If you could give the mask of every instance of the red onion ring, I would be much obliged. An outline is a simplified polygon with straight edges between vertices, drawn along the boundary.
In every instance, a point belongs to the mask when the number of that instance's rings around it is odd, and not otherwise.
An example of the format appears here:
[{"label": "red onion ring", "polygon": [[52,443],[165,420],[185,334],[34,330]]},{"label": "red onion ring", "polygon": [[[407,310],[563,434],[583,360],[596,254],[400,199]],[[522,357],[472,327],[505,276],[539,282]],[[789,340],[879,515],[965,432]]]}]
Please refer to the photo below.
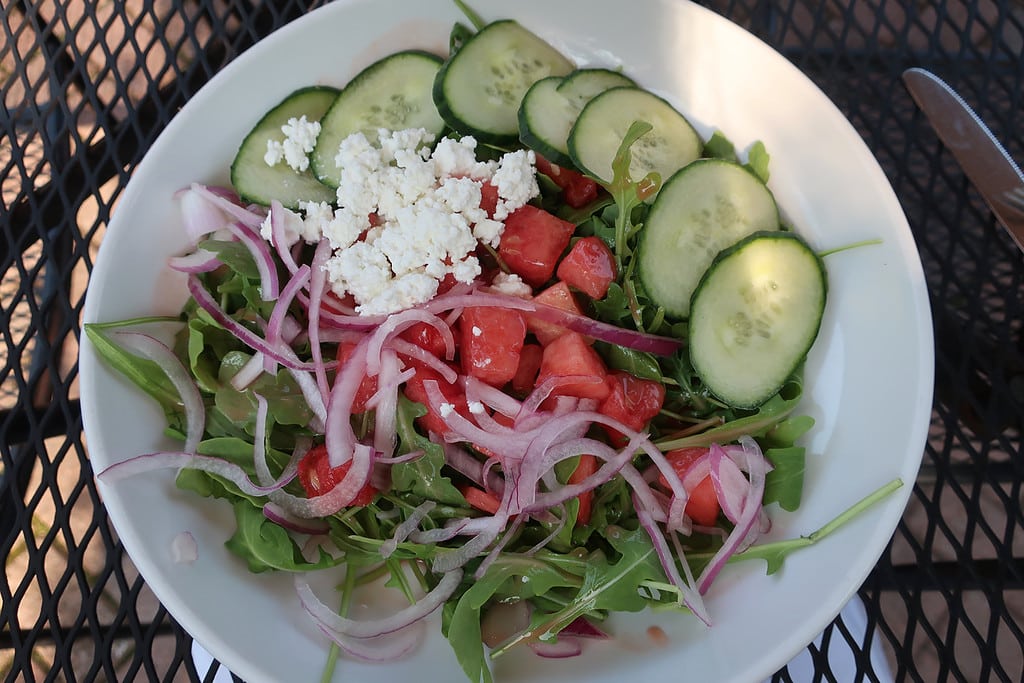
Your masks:
[{"label": "red onion ring", "polygon": [[184,448],[185,453],[195,453],[205,431],[206,412],[204,403],[198,387],[188,371],[170,348],[150,335],[134,332],[115,332],[113,335],[126,350],[136,353],[156,363],[167,376],[178,392],[183,405],[186,425],[186,436]]},{"label": "red onion ring", "polygon": [[332,631],[354,638],[372,638],[393,633],[409,626],[428,616],[447,601],[461,583],[463,572],[457,569],[443,575],[437,586],[411,605],[390,616],[380,619],[361,621],[340,616],[331,608],[318,599],[309,584],[301,574],[296,574],[294,580],[296,591],[304,608],[318,624]]}]

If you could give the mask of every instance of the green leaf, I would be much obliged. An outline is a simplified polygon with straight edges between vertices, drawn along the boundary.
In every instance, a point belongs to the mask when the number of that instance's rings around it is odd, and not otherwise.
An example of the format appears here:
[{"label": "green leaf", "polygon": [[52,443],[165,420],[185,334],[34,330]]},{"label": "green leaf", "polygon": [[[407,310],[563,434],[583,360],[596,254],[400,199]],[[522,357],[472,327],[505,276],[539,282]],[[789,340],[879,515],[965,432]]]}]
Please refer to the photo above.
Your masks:
[{"label": "green leaf", "polygon": [[730,558],[730,563],[754,559],[762,559],[767,562],[767,574],[772,574],[780,569],[786,557],[797,550],[810,546],[823,539],[903,486],[902,479],[895,479],[871,493],[847,509],[827,524],[808,535],[793,539],[752,546]]},{"label": "green leaf", "polygon": [[[183,430],[184,426],[184,408],[177,390],[164,372],[156,362],[130,354],[115,342],[111,330],[116,331],[120,326],[85,324],[86,335],[101,358],[112,368],[123,375],[147,394],[156,400],[167,417],[169,423]],[[125,326],[131,326],[133,321],[126,321]]]},{"label": "green leaf", "polygon": [[267,519],[262,512],[262,508],[253,506],[246,501],[238,501],[233,505],[237,526],[236,533],[224,544],[230,551],[247,561],[249,570],[256,573],[272,570],[303,572],[331,567],[342,563],[344,559],[337,560],[333,558],[321,548],[317,562],[310,562],[304,558],[299,547],[285,529]]},{"label": "green leaf", "polygon": [[503,554],[458,599],[448,621],[447,636],[459,662],[470,681],[486,683],[492,681],[481,639],[480,621],[482,609],[500,591],[504,590],[525,599],[545,594],[557,587],[580,587],[580,578],[563,572],[538,558],[532,558],[521,555]]},{"label": "green leaf", "polygon": [[653,354],[602,342],[596,342],[594,346],[611,369],[626,371],[642,379],[661,381],[663,376],[659,363]]},{"label": "green leaf", "polygon": [[802,496],[805,467],[805,448],[797,446],[792,446],[785,448],[777,448],[767,449],[763,455],[773,464],[774,468],[766,477],[763,501],[765,505],[777,501],[783,509],[789,511],[794,511],[799,507]]},{"label": "green leaf", "polygon": [[260,276],[257,266],[247,247],[239,241],[203,240],[197,247],[216,253],[221,262],[236,273],[250,280],[259,280]]},{"label": "green leaf", "polygon": [[479,14],[474,10],[463,0],[453,0],[454,4],[473,25],[478,30],[484,28],[487,24]]},{"label": "green leaf", "polygon": [[603,299],[593,301],[592,304],[597,318],[606,322],[615,323],[629,319],[631,314],[627,297],[621,285],[614,281],[609,287],[607,294]]},{"label": "green leaf", "polygon": [[645,581],[665,582],[665,576],[650,538],[642,528],[628,531],[619,527],[615,527],[606,531],[605,536],[620,555],[619,559],[613,564],[609,563],[599,550],[588,557],[587,566],[582,585],[573,600],[565,607],[495,649],[491,657],[497,657],[516,644],[535,639],[546,641],[556,638],[558,633],[578,617],[595,610],[622,611],[640,611],[649,605],[648,600],[637,590],[639,585]]},{"label": "green leaf", "polygon": [[734,144],[720,131],[716,130],[708,141],[704,144],[703,156],[707,157],[723,159],[730,161],[737,161],[737,156]]},{"label": "green leaf", "polygon": [[397,412],[397,427],[399,439],[399,455],[423,449],[424,455],[412,461],[394,465],[391,470],[392,486],[397,492],[408,492],[426,499],[457,506],[468,507],[466,500],[448,477],[441,473],[445,462],[444,452],[441,446],[432,442],[416,430],[414,423],[415,418],[425,415],[427,411],[425,407],[400,395]]},{"label": "green leaf", "polygon": [[251,434],[255,428],[256,394],[263,396],[268,403],[268,414],[276,424],[303,427],[309,424],[313,414],[297,383],[290,373],[281,370],[275,375],[263,373],[242,392],[231,386],[231,380],[251,358],[250,354],[239,351],[229,351],[221,359],[217,377],[218,388],[215,394],[215,404],[229,420]]},{"label": "green leaf", "polygon": [[744,165],[764,182],[767,183],[769,179],[769,165],[770,157],[764,145],[761,141],[757,141],[751,147],[748,154],[748,162]]},{"label": "green leaf", "polygon": [[449,36],[449,57],[455,54],[465,43],[470,38],[475,34],[474,30],[460,22],[456,22],[453,26]]}]

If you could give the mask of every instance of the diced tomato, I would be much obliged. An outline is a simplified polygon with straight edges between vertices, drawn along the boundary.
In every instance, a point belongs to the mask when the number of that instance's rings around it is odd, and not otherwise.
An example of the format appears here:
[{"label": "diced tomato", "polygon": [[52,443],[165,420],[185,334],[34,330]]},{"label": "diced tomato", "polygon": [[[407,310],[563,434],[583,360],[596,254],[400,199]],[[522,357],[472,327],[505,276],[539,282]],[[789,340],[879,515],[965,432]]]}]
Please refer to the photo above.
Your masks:
[{"label": "diced tomato", "polygon": [[446,293],[455,286],[458,282],[452,273],[446,273],[444,277],[439,281],[436,294],[439,295]]},{"label": "diced tomato", "polygon": [[[646,426],[648,421],[658,414],[663,405],[666,391],[663,383],[638,378],[630,373],[622,371],[611,371],[606,379],[610,392],[598,408],[598,412],[621,422],[635,431],[641,431]],[[625,436],[613,429],[605,428],[614,443],[620,446],[626,443]]]},{"label": "diced tomato", "polygon": [[[533,301],[550,306],[576,314],[582,315],[582,311],[575,297],[565,282],[558,282],[534,296]],[[567,328],[533,317],[527,316],[527,324],[529,331],[533,333],[541,344],[545,346],[568,331]]]},{"label": "diced tomato", "polygon": [[463,372],[493,386],[503,386],[514,377],[519,366],[520,354],[526,335],[526,324],[524,316],[516,311],[487,307],[469,307],[464,310],[459,320],[460,338],[460,355]]},{"label": "diced tomato", "polygon": [[[318,445],[309,450],[299,461],[297,476],[308,497],[313,497],[329,492],[344,478],[351,466],[351,461],[334,468],[330,467],[326,446]],[[360,507],[370,504],[378,491],[367,482],[350,503],[351,507]]]},{"label": "diced tomato", "polygon": [[536,161],[537,170],[550,178],[563,192],[563,198],[568,205],[574,208],[581,208],[597,198],[598,192],[598,186],[595,181],[572,169],[556,165],[537,154]]},{"label": "diced tomato", "polygon": [[497,186],[492,184],[488,181],[484,181],[481,185],[481,200],[480,207],[486,211],[488,217],[493,217],[499,199]]},{"label": "diced tomato", "polygon": [[525,205],[508,216],[498,251],[505,264],[531,286],[538,287],[550,280],[560,256],[566,248],[575,229],[574,225],[532,205]]},{"label": "diced tomato", "polygon": [[[579,483],[598,470],[598,465],[597,458],[589,454],[581,454],[577,467],[570,476],[567,481],[568,484],[575,484]],[[589,523],[592,511],[593,495],[593,491],[590,490],[583,493],[578,496],[579,506],[575,525],[580,526]]]},{"label": "diced tomato", "polygon": [[537,385],[552,377],[563,377],[578,376],[592,378],[593,381],[568,384],[557,387],[551,395],[562,395],[603,400],[608,396],[610,389],[606,381],[607,369],[599,355],[587,343],[583,335],[570,331],[554,340],[544,348],[541,366],[537,381]]},{"label": "diced tomato", "polygon": [[614,255],[611,250],[601,238],[594,236],[588,236],[577,241],[556,269],[558,279],[582,291],[594,299],[600,299],[605,296],[610,285],[617,278],[617,269]]},{"label": "diced tomato", "polygon": [[445,342],[441,332],[435,327],[425,322],[417,322],[403,331],[399,336],[403,339],[414,344],[427,351],[438,358],[443,358],[445,354],[446,350]]},{"label": "diced tomato", "polygon": [[418,363],[413,358],[409,358],[405,361],[415,369],[415,375],[405,383],[405,396],[415,402],[420,403],[427,408],[427,414],[417,419],[417,423],[422,429],[439,434],[446,434],[449,430],[443,418],[430,407],[425,386],[426,381],[433,380],[437,382],[440,390],[446,402],[452,404],[459,414],[469,419],[468,404],[463,393],[457,385],[448,384],[441,375],[434,370]]},{"label": "diced tomato", "polygon": [[[688,491],[689,497],[685,508],[685,512],[695,523],[706,526],[713,526],[717,520],[720,507],[712,480],[709,475],[700,481],[694,488]],[[700,447],[690,447],[670,451],[665,454],[667,459],[679,476],[683,478],[695,460],[707,453],[708,448]],[[662,474],[660,480],[662,485],[668,488],[668,483]]]},{"label": "diced tomato", "polygon": [[[353,400],[351,413],[360,413],[365,412],[367,408],[366,403],[376,392],[378,388],[378,384],[377,377],[368,377],[364,374],[362,380]],[[337,359],[340,365],[344,366],[348,361],[356,347],[356,343],[346,342],[342,342],[338,348]]]},{"label": "diced tomato", "polygon": [[520,393],[528,393],[534,388],[541,364],[543,350],[538,344],[524,344],[520,354],[519,365],[511,381],[512,389]]},{"label": "diced tomato", "polygon": [[493,515],[497,512],[500,507],[500,500],[494,495],[474,486],[468,485],[458,487],[460,491],[466,499],[470,506]]}]

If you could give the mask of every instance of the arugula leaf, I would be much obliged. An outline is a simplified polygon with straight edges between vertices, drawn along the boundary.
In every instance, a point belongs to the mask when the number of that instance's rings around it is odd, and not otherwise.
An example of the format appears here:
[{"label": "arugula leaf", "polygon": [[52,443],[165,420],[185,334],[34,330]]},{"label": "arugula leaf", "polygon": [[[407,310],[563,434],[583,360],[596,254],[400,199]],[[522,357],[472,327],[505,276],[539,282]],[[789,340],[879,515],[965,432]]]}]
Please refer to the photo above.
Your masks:
[{"label": "arugula leaf", "polygon": [[482,608],[500,591],[504,590],[525,599],[545,594],[557,587],[577,588],[581,585],[580,578],[565,573],[538,559],[512,554],[503,554],[458,598],[447,622],[446,634],[459,662],[470,681],[489,683],[492,679],[483,648],[480,625]]},{"label": "arugula leaf", "polygon": [[565,607],[499,646],[492,653],[492,657],[498,657],[516,644],[535,639],[546,641],[555,638],[559,632],[578,617],[595,610],[622,611],[639,611],[648,606],[648,601],[636,588],[645,581],[665,582],[665,576],[650,538],[641,527],[631,532],[616,526],[606,531],[606,537],[621,557],[613,564],[609,563],[600,550],[589,555],[583,583],[574,599]]},{"label": "arugula leaf", "polygon": [[848,508],[831,521],[812,533],[798,538],[752,546],[730,558],[730,562],[757,559],[765,559],[767,566],[766,573],[771,575],[780,569],[786,557],[797,550],[810,546],[825,538],[838,529],[903,486],[902,479],[894,479]]},{"label": "arugula leaf", "polygon": [[230,551],[247,561],[249,570],[256,573],[272,570],[303,572],[331,567],[343,563],[345,559],[334,559],[321,547],[318,560],[312,563],[304,558],[299,547],[284,528],[266,518],[262,511],[262,507],[255,507],[247,501],[238,501],[233,505],[237,526],[236,533],[224,544]]},{"label": "arugula leaf", "polygon": [[630,176],[630,168],[632,157],[631,149],[638,139],[652,130],[653,126],[649,122],[635,121],[627,131],[612,161],[613,180],[605,186],[613,198],[618,211],[615,223],[615,240],[614,251],[619,272],[625,272],[627,263],[632,255],[632,250],[628,242],[629,235],[636,233],[631,219],[633,210],[658,191],[661,184],[660,174],[653,171],[635,183]]},{"label": "arugula leaf", "polygon": [[786,448],[775,448],[767,449],[764,453],[765,457],[773,464],[774,468],[766,477],[763,504],[778,502],[783,509],[791,512],[796,510],[800,504],[802,496],[805,467],[805,448],[797,446],[793,446]]},{"label": "arugula leaf", "polygon": [[642,379],[661,381],[663,377],[659,363],[653,354],[602,342],[595,342],[595,348],[611,369],[626,371]]},{"label": "arugula leaf", "polygon": [[238,241],[216,240],[211,239],[201,241],[198,247],[216,253],[219,260],[236,273],[248,279],[259,280],[260,274],[252,255],[244,244]]},{"label": "arugula leaf", "polygon": [[716,130],[708,141],[704,144],[703,155],[705,157],[717,158],[731,161],[737,161],[737,156],[734,144],[720,131]]},{"label": "arugula leaf", "polygon": [[[86,334],[93,346],[107,365],[119,372],[150,396],[155,399],[165,413],[169,423],[183,430],[184,424],[183,406],[177,390],[157,363],[130,353],[117,344],[108,329],[117,330],[120,326],[112,328],[106,325],[85,324]],[[133,321],[126,321],[124,327],[129,326]]]},{"label": "arugula leaf", "polygon": [[468,503],[449,478],[440,472],[446,461],[442,447],[432,442],[415,429],[414,419],[427,414],[426,408],[420,404],[412,402],[404,396],[399,396],[397,412],[397,428],[399,439],[399,455],[423,449],[424,455],[412,461],[394,465],[391,469],[392,484],[395,491],[409,492],[427,499],[456,506],[468,507]]},{"label": "arugula leaf", "polygon": [[757,141],[752,146],[748,154],[748,162],[744,165],[765,183],[769,181],[769,165],[770,157],[763,142]]}]

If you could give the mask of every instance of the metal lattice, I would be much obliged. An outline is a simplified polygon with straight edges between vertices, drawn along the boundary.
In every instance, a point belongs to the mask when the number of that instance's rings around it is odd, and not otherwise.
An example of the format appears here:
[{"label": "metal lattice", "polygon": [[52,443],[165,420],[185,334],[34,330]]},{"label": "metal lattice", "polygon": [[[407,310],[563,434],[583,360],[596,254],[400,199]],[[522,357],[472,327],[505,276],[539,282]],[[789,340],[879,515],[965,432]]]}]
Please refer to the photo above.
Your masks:
[{"label": "metal lattice", "polygon": [[[154,599],[112,531],[92,480],[77,397],[77,341],[85,285],[104,226],[133,169],[175,113],[212,75],[255,42],[319,3],[204,0],[116,2],[0,1],[0,178],[2,182],[0,265],[0,555],[6,558],[0,589],[0,669],[8,680],[210,680],[218,674],[218,665],[196,670],[190,638]],[[837,681],[831,662],[840,650],[855,663],[857,681],[886,680],[875,654],[880,646],[897,681],[1018,681],[1024,679],[1024,531],[1021,442],[1024,390],[1020,253],[998,226],[899,84],[902,70],[919,64],[940,73],[959,90],[1019,160],[1024,156],[1024,3],[1019,0],[923,2],[908,0],[712,0],[702,3],[738,23],[780,51],[824,90],[854,125],[881,163],[908,216],[922,257],[936,326],[936,392],[929,440],[906,514],[883,556],[859,593],[866,609],[867,631],[837,619],[805,654],[817,681]],[[784,668],[773,681],[805,680]]]}]

